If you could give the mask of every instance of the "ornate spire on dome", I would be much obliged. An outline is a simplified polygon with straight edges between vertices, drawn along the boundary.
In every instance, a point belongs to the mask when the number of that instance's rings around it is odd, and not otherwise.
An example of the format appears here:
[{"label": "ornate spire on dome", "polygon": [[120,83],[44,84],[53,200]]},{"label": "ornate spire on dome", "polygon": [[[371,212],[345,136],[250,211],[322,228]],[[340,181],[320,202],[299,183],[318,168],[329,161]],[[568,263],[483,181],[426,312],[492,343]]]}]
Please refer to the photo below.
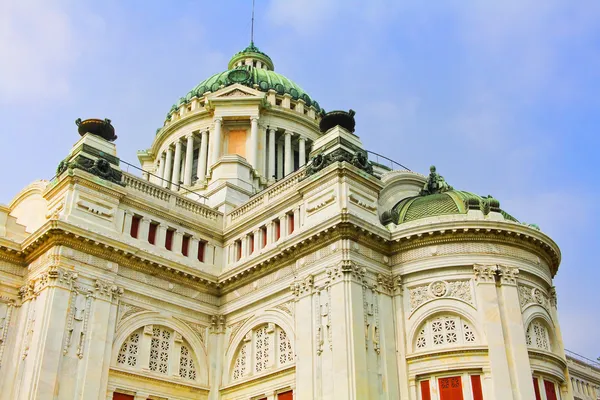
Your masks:
[{"label": "ornate spire on dome", "polygon": [[250,65],[257,68],[258,63],[266,69],[273,71],[274,69],[274,65],[272,59],[265,53],[259,50],[259,48],[255,45],[253,40],[251,40],[250,45],[244,49],[234,55],[230,60],[228,64],[228,69],[232,69],[246,65]]}]

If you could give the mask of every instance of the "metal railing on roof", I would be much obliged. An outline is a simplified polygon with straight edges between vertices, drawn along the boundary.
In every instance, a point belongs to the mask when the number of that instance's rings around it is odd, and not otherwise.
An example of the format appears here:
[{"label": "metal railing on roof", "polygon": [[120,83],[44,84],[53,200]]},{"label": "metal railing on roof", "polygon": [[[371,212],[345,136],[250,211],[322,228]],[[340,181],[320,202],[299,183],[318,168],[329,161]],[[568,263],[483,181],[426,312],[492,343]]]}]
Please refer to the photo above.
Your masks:
[{"label": "metal railing on roof", "polygon": [[[120,163],[125,164],[127,168],[123,169],[121,166],[121,170],[128,173],[132,173],[128,170],[131,168],[137,171],[139,171],[143,174],[147,175],[149,180],[149,176],[156,178],[161,182],[160,186],[163,186],[166,182],[166,190],[174,184],[171,180],[165,179],[159,176],[144,170],[141,168],[126,161],[119,159]],[[180,182],[175,184],[178,188],[177,192],[181,194],[190,194],[195,197],[191,199],[206,205],[207,198],[204,196],[194,191],[189,190],[183,187],[182,182]]]},{"label": "metal railing on roof", "polygon": [[600,369],[600,362],[592,360],[586,357],[574,352],[567,349],[565,349],[565,351],[566,355],[572,357],[572,358],[582,362],[589,365],[594,368],[599,369]]},{"label": "metal railing on roof", "polygon": [[369,160],[375,163],[391,169],[392,170],[397,169],[401,169],[411,171],[409,168],[387,157],[372,151],[366,150],[369,155]]}]

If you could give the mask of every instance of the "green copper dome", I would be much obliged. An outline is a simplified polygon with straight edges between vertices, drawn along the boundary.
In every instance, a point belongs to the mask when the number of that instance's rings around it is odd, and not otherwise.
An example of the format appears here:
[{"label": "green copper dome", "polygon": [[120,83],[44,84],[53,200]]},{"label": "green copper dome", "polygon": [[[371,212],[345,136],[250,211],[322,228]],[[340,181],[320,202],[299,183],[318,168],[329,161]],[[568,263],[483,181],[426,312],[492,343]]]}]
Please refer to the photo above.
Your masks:
[{"label": "green copper dome", "polygon": [[470,210],[481,210],[485,216],[491,212],[498,212],[508,221],[519,222],[514,217],[500,209],[500,202],[491,196],[484,197],[469,192],[456,190],[446,182],[444,178],[437,173],[435,166],[431,166],[429,175],[424,186],[420,191],[419,195],[402,199],[390,210],[384,212],[381,216],[381,222],[385,225],[391,223],[400,224],[425,218],[456,214],[466,214]]},{"label": "green copper dome", "polygon": [[485,215],[491,211],[500,212],[507,220],[518,222],[517,219],[500,209],[498,200],[490,196],[484,197],[469,192],[454,190],[450,190],[445,192],[411,197],[402,200],[392,208],[392,222],[399,224],[416,220],[430,217],[454,214],[466,214],[469,209],[476,210],[481,210]]},{"label": "green copper dome", "polygon": [[[214,92],[224,87],[238,83],[265,92],[270,90],[274,90],[280,95],[287,93],[295,100],[302,99],[308,107],[312,106],[316,108],[317,112],[323,111],[317,102],[306,93],[299,85],[282,75],[274,71],[274,66],[270,57],[261,51],[252,43],[248,47],[234,55],[228,63],[228,70],[217,73],[204,80],[191,90],[175,104],[171,108],[167,114],[167,118],[182,105],[188,103],[193,97],[201,97],[208,92]],[[249,58],[253,61],[251,65],[245,65],[245,61]],[[261,68],[256,67],[259,60],[262,64]],[[241,61],[242,65],[238,65]]]}]

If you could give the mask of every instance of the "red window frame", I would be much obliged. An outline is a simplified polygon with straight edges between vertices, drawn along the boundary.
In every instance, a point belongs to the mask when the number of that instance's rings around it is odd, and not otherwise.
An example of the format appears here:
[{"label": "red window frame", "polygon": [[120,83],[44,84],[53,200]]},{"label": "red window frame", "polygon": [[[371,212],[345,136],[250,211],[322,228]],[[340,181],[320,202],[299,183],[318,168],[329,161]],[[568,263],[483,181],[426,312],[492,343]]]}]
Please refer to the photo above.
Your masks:
[{"label": "red window frame", "polygon": [[197,257],[200,262],[204,262],[205,252],[205,248],[206,242],[202,241],[200,241],[198,245],[198,252]]},{"label": "red window frame", "polygon": [[288,214],[288,233],[290,234],[294,232],[295,226],[294,215],[292,214]]},{"label": "red window frame", "polygon": [[266,226],[264,226],[260,228],[262,233],[262,248],[266,247],[267,243],[267,230]]},{"label": "red window frame", "polygon": [[541,400],[541,396],[538,379],[535,377],[533,377],[533,383],[535,396],[535,400]]},{"label": "red window frame", "polygon": [[254,253],[255,247],[254,234],[250,234],[249,237],[249,242],[250,254],[252,254]]},{"label": "red window frame", "polygon": [[153,222],[149,224],[148,238],[148,242],[153,245],[154,245],[156,241],[156,237],[157,229],[159,224],[154,222]]},{"label": "red window frame", "polygon": [[280,393],[277,394],[277,400],[293,400],[293,391],[289,390],[291,391],[288,391]]},{"label": "red window frame", "polygon": [[274,224],[275,226],[275,241],[277,241],[280,239],[281,235],[281,225],[279,220],[276,220]]},{"label": "red window frame", "polygon": [[129,395],[115,392],[114,394],[113,392],[113,400],[133,400],[136,398],[132,395]]},{"label": "red window frame", "polygon": [[544,387],[546,394],[546,399],[549,400],[558,400],[558,397],[556,391],[554,382],[550,381],[544,380]]},{"label": "red window frame", "polygon": [[165,242],[165,248],[170,251],[172,250],[173,238],[175,230],[173,229],[167,229],[166,233]]},{"label": "red window frame", "polygon": [[430,384],[429,380],[424,380],[420,382],[421,400],[431,400]]},{"label": "red window frame", "polygon": [[130,232],[130,236],[133,238],[138,238],[139,229],[141,218],[141,217],[137,215],[133,215],[132,218]]},{"label": "red window frame", "polygon": [[480,375],[471,375],[471,383],[473,395],[473,400],[483,400],[483,395],[482,388],[481,379]]},{"label": "red window frame", "polygon": [[183,255],[184,256],[188,256],[190,240],[190,236],[184,235],[182,239],[182,247],[181,251]]}]

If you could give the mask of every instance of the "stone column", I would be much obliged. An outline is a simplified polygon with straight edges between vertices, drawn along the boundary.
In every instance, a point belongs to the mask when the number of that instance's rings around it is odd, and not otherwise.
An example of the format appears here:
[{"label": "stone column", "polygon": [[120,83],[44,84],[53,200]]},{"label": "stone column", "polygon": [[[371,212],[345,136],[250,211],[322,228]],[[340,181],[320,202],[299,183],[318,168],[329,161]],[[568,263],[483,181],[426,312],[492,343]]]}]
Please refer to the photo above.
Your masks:
[{"label": "stone column", "polygon": [[164,172],[162,184],[163,187],[168,188],[169,188],[169,182],[171,179],[172,167],[173,153],[173,149],[169,146],[167,150],[166,158],[166,162]]},{"label": "stone column", "polygon": [[499,266],[498,270],[500,277],[500,286],[501,310],[503,314],[503,321],[505,330],[506,352],[509,356],[508,361],[512,378],[515,399],[523,400],[535,398],[534,389],[531,377],[531,371],[529,363],[529,357],[524,333],[525,329],[523,322],[517,286],[517,279],[519,272],[518,268],[506,266]]},{"label": "stone column", "polygon": [[[398,381],[400,392],[400,398],[403,399],[416,398],[416,394],[408,396],[411,390],[409,382],[408,365],[406,361],[407,351],[405,321],[404,298],[404,289],[402,286],[402,281],[400,276],[395,276],[392,281],[394,318],[394,320],[396,327],[396,360],[398,367]],[[414,387],[415,382],[413,378],[412,383]]]},{"label": "stone column", "polygon": [[274,179],[276,173],[275,168],[275,129],[269,127],[268,132],[268,144],[269,148],[268,153],[268,168],[267,177],[269,180]]},{"label": "stone column", "polygon": [[225,318],[221,315],[213,315],[211,318],[211,325],[209,329],[208,342],[208,360],[215,360],[209,363],[209,374],[210,390],[208,398],[210,400],[217,400],[221,398],[219,390],[220,388],[223,371],[228,366],[223,366],[223,355],[225,351],[224,349],[225,325]]},{"label": "stone column", "polygon": [[315,379],[317,372],[315,369],[315,355],[317,350],[314,343],[315,333],[317,327],[313,326],[319,310],[313,310],[313,275],[309,275],[293,283],[290,288],[295,296],[295,328],[296,340],[295,344],[296,360],[296,382],[302,382],[296,391],[294,398],[296,400],[310,400],[318,398],[316,391],[316,384]]},{"label": "stone column", "polygon": [[239,259],[242,259],[248,256],[248,242],[249,238],[247,234],[246,236],[242,237],[240,243],[241,241],[241,258]]},{"label": "stone column", "polygon": [[276,177],[277,179],[281,179],[284,175],[284,146],[283,142],[279,141],[276,145],[276,152],[277,162]]},{"label": "stone column", "polygon": [[181,165],[181,160],[182,156],[181,152],[182,148],[181,140],[177,139],[175,146],[174,164],[173,167],[171,183],[170,188],[172,190],[179,190],[179,184]]},{"label": "stone column", "polygon": [[[557,346],[560,352],[561,356],[565,354],[564,342],[563,341],[561,329],[559,324],[559,320],[557,308],[557,296],[556,289],[553,285],[549,290],[550,302],[550,313],[552,320],[554,323],[554,333],[557,340]],[[568,369],[566,369],[565,374],[566,376],[564,385],[560,385],[560,392],[561,398],[572,398],[574,388],[573,388],[570,377],[570,373]]]},{"label": "stone column", "polygon": [[161,223],[160,223],[157,228],[157,236],[155,241],[155,245],[159,248],[162,249],[166,249],[165,245],[166,243],[166,233],[168,228],[165,224]]},{"label": "stone column", "polygon": [[286,214],[285,214],[278,217],[279,221],[280,235],[280,239],[283,239],[288,236],[287,216]]},{"label": "stone column", "polygon": [[203,182],[206,177],[207,158],[208,150],[208,130],[202,131],[200,146],[198,162],[197,171],[198,181]]},{"label": "stone column", "polygon": [[129,236],[130,236],[132,223],[133,214],[131,211],[125,210],[123,211],[124,215],[124,218],[123,233]]},{"label": "stone column", "polygon": [[149,227],[150,227],[151,219],[147,218],[148,217],[144,217],[141,219],[140,228],[138,234],[138,239],[143,241],[146,242],[148,241]]},{"label": "stone column", "polygon": [[367,399],[372,398],[372,391],[377,388],[378,382],[369,380],[368,362],[366,351],[367,344],[365,336],[365,313],[363,301],[363,289],[365,268],[357,265],[349,260],[341,260],[337,265],[328,269],[330,297],[330,331],[325,351],[331,351],[331,371],[323,377],[333,380],[332,395],[327,398],[338,399]]},{"label": "stone column", "polygon": [[293,157],[291,139],[292,134],[288,131],[284,132],[285,149],[284,172],[285,176],[293,172]]},{"label": "stone column", "polygon": [[210,133],[212,133],[211,141],[212,145],[212,153],[209,165],[211,167],[217,162],[220,156],[222,136],[221,132],[222,118],[220,117],[214,117],[214,130]]},{"label": "stone column", "polygon": [[183,234],[181,231],[177,230],[176,232],[175,230],[173,237],[172,250],[173,252],[178,254],[182,254],[182,250]]},{"label": "stone column", "polygon": [[[163,178],[164,177],[165,163],[165,154],[164,152],[160,154],[158,168],[157,174],[159,178]],[[156,182],[157,184],[162,185],[163,181],[162,180],[158,180],[160,181]]]},{"label": "stone column", "polygon": [[305,166],[306,162],[306,139],[300,136],[299,141],[299,167]]},{"label": "stone column", "polygon": [[194,139],[194,135],[190,134],[187,138],[186,149],[185,167],[184,176],[184,185],[189,186],[191,185],[192,175],[193,155]]},{"label": "stone column", "polygon": [[[485,398],[490,398],[507,400],[511,400],[515,399],[514,393],[512,389],[514,383],[511,380],[511,376],[507,358],[506,347],[506,339],[503,332],[502,319],[500,312],[498,294],[496,288],[496,277],[497,265],[475,265],[474,270],[476,285],[476,294],[479,313],[488,343],[489,351],[488,356],[492,379],[492,393],[485,393]],[[529,373],[529,378],[531,381],[531,376]]]},{"label": "stone column", "polygon": [[260,143],[258,152],[259,152],[258,160],[259,166],[259,173],[263,176],[267,176],[267,129],[259,129],[259,143]]},{"label": "stone column", "polygon": [[274,236],[273,229],[274,225],[272,221],[266,223],[266,231],[267,239],[265,248],[266,247],[267,247],[272,243],[274,242]]},{"label": "stone column", "polygon": [[249,162],[256,171],[258,168],[258,117],[254,116],[251,119],[250,142],[249,155]]},{"label": "stone column", "polygon": [[189,243],[188,254],[189,258],[195,261],[198,261],[198,253],[199,239],[195,237],[191,237]]}]

